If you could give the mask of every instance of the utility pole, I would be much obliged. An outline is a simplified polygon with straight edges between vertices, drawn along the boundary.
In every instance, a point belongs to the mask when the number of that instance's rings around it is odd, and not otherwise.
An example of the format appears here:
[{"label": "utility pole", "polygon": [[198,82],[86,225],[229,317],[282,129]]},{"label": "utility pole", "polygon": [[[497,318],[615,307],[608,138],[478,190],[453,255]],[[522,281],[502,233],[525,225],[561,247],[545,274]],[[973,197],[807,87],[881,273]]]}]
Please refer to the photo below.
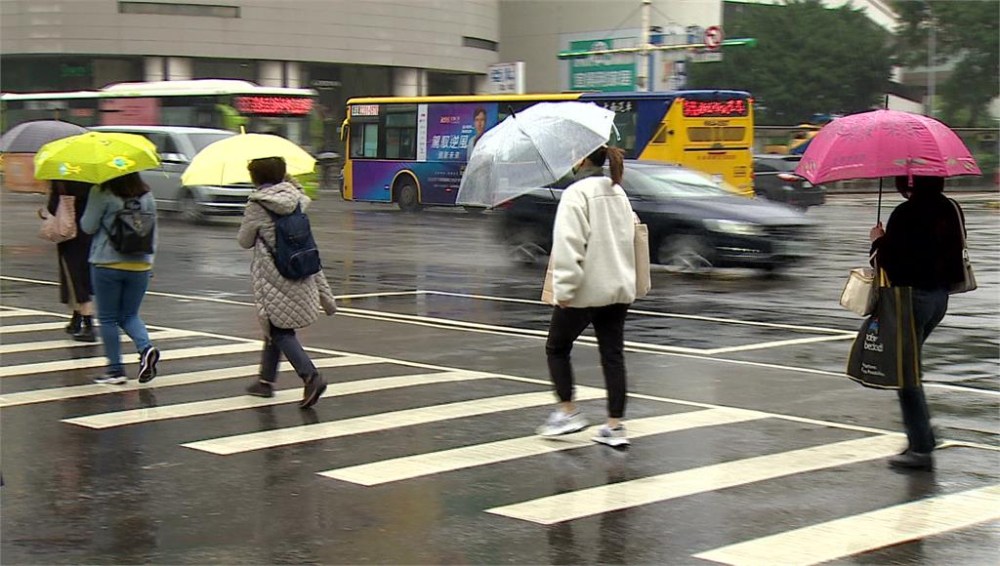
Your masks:
[{"label": "utility pole", "polygon": [[929,2],[927,6],[929,17],[929,42],[927,68],[928,98],[926,113],[927,115],[933,118],[935,113],[934,106],[934,101],[936,93],[936,76],[935,71],[936,49],[936,23],[930,2]]},{"label": "utility pole", "polygon": [[641,24],[638,69],[636,76],[636,83],[637,90],[641,92],[649,90],[648,78],[650,49],[649,48],[649,32],[650,28],[652,0],[642,0],[641,15]]}]

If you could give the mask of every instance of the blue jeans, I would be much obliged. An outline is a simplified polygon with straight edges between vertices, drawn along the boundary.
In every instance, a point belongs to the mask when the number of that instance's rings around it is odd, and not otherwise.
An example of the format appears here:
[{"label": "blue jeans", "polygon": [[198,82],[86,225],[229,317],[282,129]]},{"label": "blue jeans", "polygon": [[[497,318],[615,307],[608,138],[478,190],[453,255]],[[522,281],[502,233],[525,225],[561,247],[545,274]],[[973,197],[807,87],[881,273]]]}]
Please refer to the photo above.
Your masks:
[{"label": "blue jeans", "polygon": [[[934,450],[936,442],[931,425],[929,410],[922,387],[900,389],[897,393],[899,399],[910,450],[923,453],[928,453]],[[913,289],[913,307],[917,336],[921,349],[924,342],[943,318],[947,310],[949,296],[946,290],[931,290]]]},{"label": "blue jeans", "polygon": [[150,343],[146,326],[139,317],[139,310],[148,286],[151,271],[131,271],[102,267],[94,265],[92,274],[100,331],[107,359],[109,372],[124,373],[124,369],[121,359],[121,348],[119,334],[119,327],[132,339],[138,352],[142,352]]}]

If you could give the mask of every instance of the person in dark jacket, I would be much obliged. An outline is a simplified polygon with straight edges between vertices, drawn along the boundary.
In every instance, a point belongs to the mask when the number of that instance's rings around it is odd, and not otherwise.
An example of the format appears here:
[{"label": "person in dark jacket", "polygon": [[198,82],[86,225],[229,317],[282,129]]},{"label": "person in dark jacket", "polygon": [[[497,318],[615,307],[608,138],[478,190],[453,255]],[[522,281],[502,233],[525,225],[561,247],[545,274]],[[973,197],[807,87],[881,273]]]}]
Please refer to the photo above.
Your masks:
[{"label": "person in dark jacket", "polygon": [[[963,236],[964,216],[957,204],[943,194],[944,179],[939,177],[904,176],[895,178],[896,189],[907,199],[893,211],[884,230],[880,223],[871,229],[872,253],[877,253],[876,262],[885,270],[892,285],[913,287],[913,306],[918,342],[920,347],[946,314],[950,287],[964,279]],[[919,386],[900,389],[898,394],[909,447],[889,461],[891,467],[924,470],[933,470],[932,452],[936,443],[924,390]]]},{"label": "person in dark jacket", "polygon": [[72,310],[72,317],[65,330],[75,340],[87,342],[97,342],[93,323],[94,307],[89,258],[92,236],[80,228],[80,220],[86,208],[91,185],[86,183],[56,180],[51,182],[47,207],[49,213],[55,215],[61,195],[69,195],[74,197],[77,234],[74,238],[57,244],[60,281],[60,301]]}]

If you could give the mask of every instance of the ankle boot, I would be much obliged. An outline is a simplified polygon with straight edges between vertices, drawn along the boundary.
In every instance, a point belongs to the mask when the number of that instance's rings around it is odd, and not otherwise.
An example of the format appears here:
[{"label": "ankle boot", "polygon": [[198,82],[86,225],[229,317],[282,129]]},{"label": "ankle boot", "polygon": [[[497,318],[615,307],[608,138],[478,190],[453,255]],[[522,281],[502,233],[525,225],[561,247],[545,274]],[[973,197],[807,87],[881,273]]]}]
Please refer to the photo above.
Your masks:
[{"label": "ankle boot", "polygon": [[81,324],[81,315],[78,311],[74,311],[71,319],[69,323],[65,328],[66,333],[73,335],[79,332]]},{"label": "ankle boot", "polygon": [[73,335],[74,340],[85,342],[96,342],[97,340],[93,325],[93,316],[82,316],[80,324],[77,330]]}]

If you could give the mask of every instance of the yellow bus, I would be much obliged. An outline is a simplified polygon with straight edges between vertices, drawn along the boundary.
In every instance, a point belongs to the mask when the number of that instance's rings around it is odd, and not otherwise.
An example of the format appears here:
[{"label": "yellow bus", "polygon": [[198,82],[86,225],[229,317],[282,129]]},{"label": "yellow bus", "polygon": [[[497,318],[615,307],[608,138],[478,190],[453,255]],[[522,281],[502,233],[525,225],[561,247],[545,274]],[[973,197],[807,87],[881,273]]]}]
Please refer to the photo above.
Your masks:
[{"label": "yellow bus", "polygon": [[396,202],[402,210],[413,211],[424,205],[446,206],[454,205],[465,164],[477,140],[487,130],[513,113],[541,101],[589,101],[615,111],[619,138],[613,136],[610,143],[622,148],[628,158],[676,163],[709,174],[739,194],[752,197],[753,100],[748,92],[695,90],[645,93],[585,93],[473,96],[386,97],[350,99],[341,134],[346,143],[343,195],[346,200],[373,202]]}]

